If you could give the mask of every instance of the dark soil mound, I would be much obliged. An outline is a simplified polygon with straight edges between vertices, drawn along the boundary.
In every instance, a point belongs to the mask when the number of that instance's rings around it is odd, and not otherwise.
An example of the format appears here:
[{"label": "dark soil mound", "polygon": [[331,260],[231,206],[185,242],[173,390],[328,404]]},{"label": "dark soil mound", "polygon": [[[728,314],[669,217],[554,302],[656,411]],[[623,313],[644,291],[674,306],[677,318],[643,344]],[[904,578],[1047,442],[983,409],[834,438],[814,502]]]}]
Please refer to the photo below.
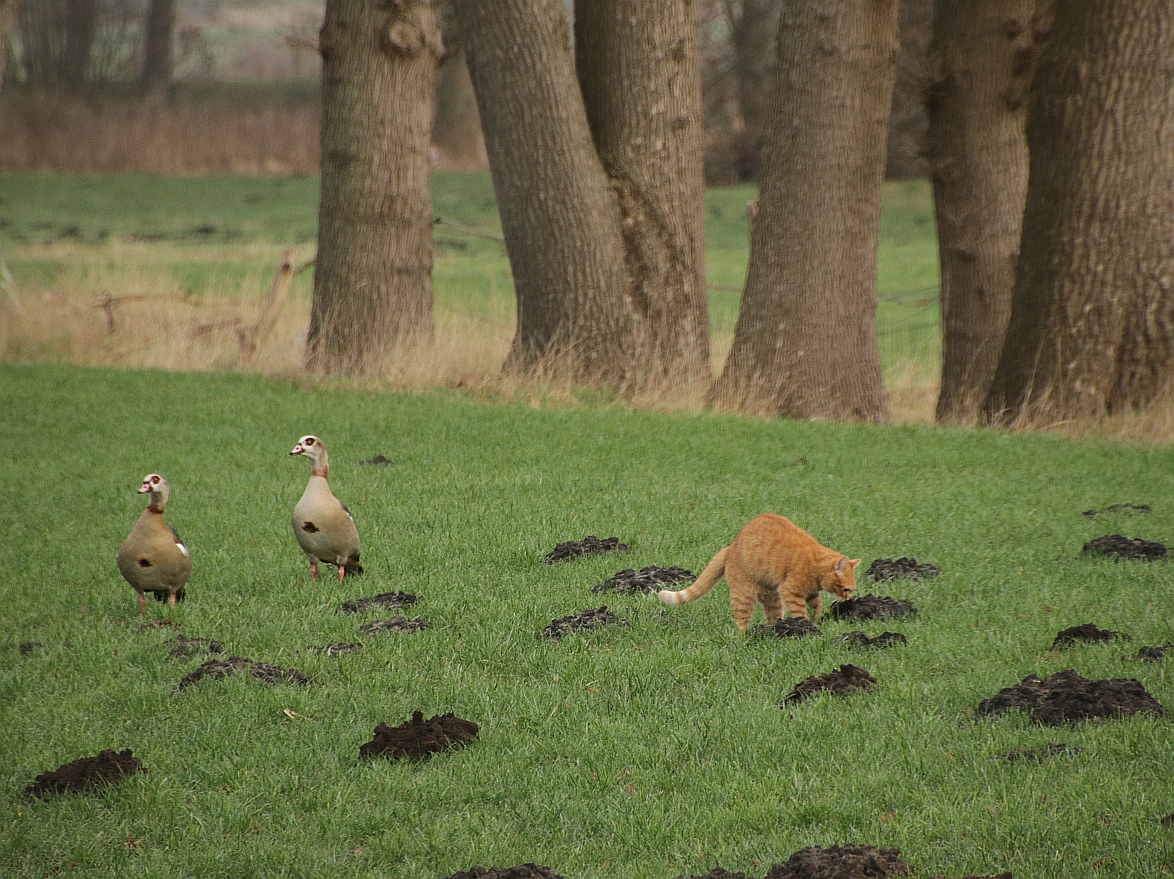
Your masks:
[{"label": "dark soil mound", "polygon": [[488,869],[476,866],[472,867],[467,871],[457,871],[444,879],[563,879],[547,867],[529,863],[509,867]]},{"label": "dark soil mound", "polygon": [[556,562],[574,559],[586,555],[606,554],[625,551],[629,548],[616,537],[602,539],[590,535],[579,541],[570,541],[556,544],[555,548],[542,559],[549,564]]},{"label": "dark soil mound", "polygon": [[360,649],[364,646],[360,643],[348,642],[340,642],[321,646],[316,646],[307,648],[310,652],[321,653],[331,656],[337,656]]},{"label": "dark soil mound", "polygon": [[877,682],[866,670],[851,664],[843,664],[836,671],[807,678],[800,682],[783,700],[782,705],[795,704],[823,690],[828,690],[839,696],[846,696],[857,691],[870,689]]},{"label": "dark soil mound", "polygon": [[1147,646],[1142,646],[1133,658],[1139,661],[1146,662],[1156,662],[1165,659],[1167,651],[1174,649],[1174,644],[1170,643],[1164,645],[1159,647]]},{"label": "dark soil mound", "polygon": [[1082,642],[1097,643],[1103,643],[1120,639],[1129,640],[1119,632],[1099,629],[1095,624],[1087,623],[1068,628],[1059,632],[1053,641],[1052,649],[1057,650],[1067,648]]},{"label": "dark soil mound", "polygon": [[377,621],[361,626],[360,631],[370,634],[375,634],[420,631],[429,625],[420,618],[409,620],[403,617],[394,617],[384,621]]},{"label": "dark soil mound", "polygon": [[876,879],[910,875],[911,867],[899,859],[900,850],[893,848],[879,848],[867,845],[844,845],[825,848],[813,846],[797,851],[784,863],[773,865],[763,879]]},{"label": "dark soil mound", "polygon": [[1087,555],[1099,554],[1116,558],[1136,560],[1154,560],[1167,557],[1167,546],[1157,542],[1141,539],[1133,539],[1119,535],[1109,535],[1094,539],[1084,544],[1083,553]]},{"label": "dark soil mound", "polygon": [[181,690],[205,678],[222,679],[239,671],[245,672],[265,685],[270,685],[282,682],[301,684],[308,684],[311,679],[297,669],[286,669],[266,663],[233,656],[223,660],[208,660],[182,679],[178,685]]},{"label": "dark soil mound", "polygon": [[1160,822],[1162,826],[1169,827],[1174,827],[1174,813],[1171,814],[1162,818]]},{"label": "dark soil mound", "polygon": [[130,748],[117,753],[111,749],[104,749],[97,756],[81,758],[64,764],[54,770],[38,775],[33,783],[25,788],[26,793],[40,798],[62,793],[84,791],[100,786],[118,782],[125,776],[147,771],[139,759],[134,757]]},{"label": "dark soil mound", "polygon": [[649,593],[658,591],[662,588],[682,582],[691,582],[696,579],[692,572],[676,566],[665,568],[654,566],[648,566],[637,572],[631,569],[621,570],[610,578],[592,587],[591,592],[595,594],[606,591],[614,591],[621,594]]},{"label": "dark soil mound", "polygon": [[20,656],[26,656],[35,652],[43,646],[41,642],[35,641],[25,641],[20,643],[18,648]]},{"label": "dark soil mound", "polygon": [[760,635],[781,638],[793,637],[816,636],[821,634],[820,629],[807,618],[799,617],[782,617],[772,625],[761,624],[756,627],[755,632]]},{"label": "dark soil mound", "polygon": [[628,621],[607,610],[606,604],[597,609],[591,609],[575,614],[553,620],[541,633],[543,637],[559,640],[565,635],[576,631],[589,630],[605,626],[619,624],[626,625]]},{"label": "dark soil mound", "polygon": [[1098,719],[1116,719],[1143,713],[1164,717],[1168,713],[1136,679],[1087,680],[1070,668],[1042,680],[1035,674],[1027,676],[1020,685],[1003,689],[993,697],[982,701],[976,710],[976,716],[997,715],[1013,709],[1021,710],[1041,726],[1056,726]]},{"label": "dark soil mound", "polygon": [[361,464],[382,465],[392,464],[393,460],[386,458],[383,454],[378,454],[367,460],[358,462]]},{"label": "dark soil mound", "polygon": [[918,563],[916,559],[908,557],[903,557],[896,559],[876,559],[865,572],[865,576],[875,580],[888,580],[900,578],[918,579],[935,577],[941,573],[940,568],[930,563]]},{"label": "dark soil mound", "polygon": [[215,655],[224,653],[224,645],[214,640],[195,637],[190,639],[181,634],[164,642],[162,646],[172,648],[169,652],[169,657],[183,660],[199,655]]},{"label": "dark soil mound", "polygon": [[682,875],[677,877],[677,879],[749,879],[743,872],[732,872],[720,867],[716,867],[708,873],[699,876],[689,877]]},{"label": "dark soil mound", "polygon": [[418,710],[413,712],[411,719],[394,728],[382,722],[376,726],[373,740],[361,746],[359,752],[361,758],[384,756],[395,759],[404,758],[415,760],[423,760],[440,751],[468,744],[475,739],[479,731],[479,725],[470,721],[455,717],[452,713],[434,716],[425,721],[422,712]]},{"label": "dark soil mound", "polygon": [[364,613],[372,609],[392,609],[410,606],[418,601],[418,595],[399,591],[381,593],[377,595],[345,602],[335,612],[351,614]]},{"label": "dark soil mound", "polygon": [[1020,749],[1004,752],[995,756],[1007,762],[1014,762],[1020,760],[1042,761],[1047,758],[1066,754],[1074,756],[1082,752],[1081,748],[1061,743],[1051,743],[1041,748],[1035,749]]},{"label": "dark soil mound", "polygon": [[865,631],[855,630],[843,634],[834,638],[831,642],[833,646],[841,646],[862,649],[883,649],[899,644],[907,644],[908,640],[905,635],[895,632],[886,632],[876,636],[869,636]]},{"label": "dark soil mound", "polygon": [[906,616],[916,613],[916,609],[909,600],[896,600],[890,597],[868,594],[834,602],[828,612],[831,619],[867,620]]},{"label": "dark soil mound", "polygon": [[1093,518],[1099,515],[1106,514],[1124,514],[1128,515],[1139,514],[1147,514],[1152,512],[1151,506],[1147,504],[1118,503],[1101,510],[1087,510],[1083,512],[1084,517]]}]

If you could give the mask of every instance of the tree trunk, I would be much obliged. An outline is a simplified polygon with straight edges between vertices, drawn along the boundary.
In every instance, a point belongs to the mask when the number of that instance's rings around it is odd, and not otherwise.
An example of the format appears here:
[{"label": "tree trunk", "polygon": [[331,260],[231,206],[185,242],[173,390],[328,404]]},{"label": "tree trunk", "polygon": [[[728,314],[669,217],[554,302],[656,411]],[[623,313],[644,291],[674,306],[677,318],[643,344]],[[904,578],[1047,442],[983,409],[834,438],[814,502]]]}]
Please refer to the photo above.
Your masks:
[{"label": "tree trunk", "polygon": [[696,388],[700,393],[711,380],[708,332],[708,295],[705,276],[701,96],[696,34],[690,3],[685,0],[665,0],[651,8],[638,0],[580,0],[576,7],[575,41],[578,75],[594,143],[619,202],[621,234],[624,240],[634,319],[630,373],[635,380],[633,389]]},{"label": "tree trunk", "polygon": [[10,52],[10,38],[17,25],[21,0],[0,0],[0,88],[2,88],[4,74],[8,67]]},{"label": "tree trunk", "polygon": [[774,39],[778,29],[779,0],[742,0],[741,4],[730,4],[730,37],[734,58],[734,72],[743,124],[748,135],[755,141],[761,139],[770,105],[771,84],[773,80]]},{"label": "tree trunk", "polygon": [[[514,281],[517,304],[517,330],[504,370],[514,374],[541,374],[633,392],[668,374],[693,379],[706,355],[684,350],[707,325],[696,279],[701,269],[696,220],[673,215],[698,209],[702,181],[689,162],[699,160],[698,108],[687,104],[700,96],[689,83],[692,43],[686,32],[664,35],[685,4],[641,8],[634,18],[605,32],[589,23],[581,38],[639,80],[623,85],[629,92],[617,98],[620,81],[588,59],[583,68],[592,90],[592,121],[603,124],[598,110],[632,100],[648,117],[634,123],[632,108],[624,108],[598,132],[598,153],[577,75],[570,31],[560,0],[455,0],[475,89]],[[615,22],[617,5],[584,13],[590,21],[600,14]],[[663,162],[672,181],[649,169],[654,162]],[[652,43],[634,42],[628,29],[644,33]],[[680,151],[696,148],[698,158],[681,157]]]},{"label": "tree trunk", "polygon": [[996,423],[1094,417],[1145,404],[1169,390],[1174,360],[1174,168],[1169,146],[1174,138],[1174,9],[1134,0],[1120,3],[1057,3],[1053,29],[1033,83],[1027,130],[1031,160],[1021,248],[1008,333],[984,411]]},{"label": "tree trunk", "polygon": [[150,0],[144,28],[144,59],[141,77],[141,84],[145,92],[152,94],[163,94],[170,84],[172,72],[172,44],[175,22],[175,0]]},{"label": "tree trunk", "polygon": [[938,71],[928,97],[930,161],[934,190],[941,273],[942,345],[942,378],[935,416],[939,422],[966,420],[976,416],[990,388],[1009,320],[1027,183],[1026,98],[1047,23],[1035,18],[1041,0],[981,0],[971,3],[936,0],[931,51]]},{"label": "tree trunk", "polygon": [[780,23],[776,82],[765,140],[758,213],[752,228],[748,277],[730,356],[711,396],[715,403],[748,412],[849,421],[886,421],[889,409],[879,359],[875,321],[877,253],[886,135],[894,80],[898,6],[896,0],[804,0],[784,5]]},{"label": "tree trunk", "polygon": [[439,32],[430,0],[402,0],[391,5],[380,0],[328,0],[320,38],[323,66],[322,166],[318,246],[307,351],[308,367],[326,373],[359,373],[377,370],[384,359],[432,338],[432,210],[430,188],[430,128],[436,68],[441,52]]},{"label": "tree trunk", "polygon": [[62,54],[59,59],[60,83],[71,91],[82,91],[87,83],[87,70],[97,28],[98,5],[97,0],[67,0],[66,29],[64,47]]}]

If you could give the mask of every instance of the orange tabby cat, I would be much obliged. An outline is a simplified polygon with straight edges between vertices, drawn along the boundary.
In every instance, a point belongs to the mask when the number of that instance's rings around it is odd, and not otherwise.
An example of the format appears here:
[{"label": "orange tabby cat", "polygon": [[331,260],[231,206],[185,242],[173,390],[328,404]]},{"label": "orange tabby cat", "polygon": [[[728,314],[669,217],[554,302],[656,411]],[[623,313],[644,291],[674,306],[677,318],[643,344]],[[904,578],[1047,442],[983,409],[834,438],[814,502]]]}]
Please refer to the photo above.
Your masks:
[{"label": "orange tabby cat", "polygon": [[856,585],[856,568],[862,559],[849,560],[843,555],[820,545],[813,537],[781,515],[768,513],[757,516],[746,525],[731,544],[718,552],[693,584],[683,591],[660,590],[659,598],[671,606],[691,602],[708,593],[724,575],[729,585],[731,605],[736,623],[745,632],[753,614],[756,600],[762,604],[768,625],[780,619],[782,603],[796,617],[807,617],[807,607],[813,608],[817,621],[823,613],[821,590],[834,594],[841,599],[848,599]]}]

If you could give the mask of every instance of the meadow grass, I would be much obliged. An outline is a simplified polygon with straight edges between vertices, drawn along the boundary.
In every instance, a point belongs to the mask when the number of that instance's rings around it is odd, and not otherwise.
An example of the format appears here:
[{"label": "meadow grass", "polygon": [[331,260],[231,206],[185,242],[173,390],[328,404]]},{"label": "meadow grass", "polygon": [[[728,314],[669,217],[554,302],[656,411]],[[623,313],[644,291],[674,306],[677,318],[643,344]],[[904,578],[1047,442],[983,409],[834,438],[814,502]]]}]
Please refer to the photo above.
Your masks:
[{"label": "meadow grass", "polygon": [[[1174,709],[1170,664],[1126,661],[1139,646],[1174,642],[1168,564],[1120,563],[1082,556],[1083,542],[1109,532],[1169,542],[1173,529],[1174,449],[1120,443],[911,426],[856,426],[631,410],[623,406],[539,407],[483,402],[474,392],[383,393],[311,386],[253,375],[0,364],[0,481],[6,493],[0,586],[1,876],[442,877],[459,870],[537,862],[570,879],[667,879],[722,867],[758,877],[805,845],[894,845],[919,876],[1138,877],[1174,872],[1174,847],[1161,819],[1174,811],[1170,719],[1139,718],[1060,729],[1035,728],[1019,716],[975,720],[977,703],[1026,677],[1073,668],[1088,678],[1137,678],[1168,709]],[[594,595],[589,589],[623,568],[679,565],[697,572],[755,513],[784,512],[826,544],[866,560],[911,556],[942,568],[937,578],[862,585],[862,591],[912,600],[919,613],[866,628],[904,632],[909,645],[867,654],[831,646],[833,637],[860,625],[824,619],[817,639],[748,639],[734,627],[723,585],[697,604],[670,609],[648,596]],[[116,571],[114,555],[144,505],[137,486],[147,472],[161,472],[173,486],[167,516],[193,550],[194,574],[171,627],[140,629],[135,596]],[[318,433],[331,451],[333,489],[354,511],[363,541],[363,577],[312,582],[288,521],[309,469],[287,452],[303,433]],[[473,745],[417,764],[357,758],[377,722],[399,725],[415,711],[456,714],[481,725]],[[220,640],[230,654],[302,669],[315,683],[266,687],[238,676],[176,689],[202,659],[172,660],[164,643],[176,634]],[[30,800],[22,791],[39,773],[106,748],[131,748],[149,770],[97,794]],[[419,634],[364,636],[358,625],[390,614],[338,615],[340,602],[395,589],[420,596],[406,614],[430,623]],[[795,683],[848,662],[866,667],[879,683],[871,693],[778,706]],[[548,642],[538,635],[552,619],[605,604],[629,624]],[[547,566],[541,556],[561,541],[618,535],[630,551]],[[1130,635],[1133,641],[1051,650],[1057,631],[1086,621]],[[1006,764],[997,754],[1057,742],[1081,748],[1079,754]],[[361,651],[331,658],[306,649],[337,641],[364,641]],[[1150,515],[1081,515],[1122,502],[1153,505]]]}]

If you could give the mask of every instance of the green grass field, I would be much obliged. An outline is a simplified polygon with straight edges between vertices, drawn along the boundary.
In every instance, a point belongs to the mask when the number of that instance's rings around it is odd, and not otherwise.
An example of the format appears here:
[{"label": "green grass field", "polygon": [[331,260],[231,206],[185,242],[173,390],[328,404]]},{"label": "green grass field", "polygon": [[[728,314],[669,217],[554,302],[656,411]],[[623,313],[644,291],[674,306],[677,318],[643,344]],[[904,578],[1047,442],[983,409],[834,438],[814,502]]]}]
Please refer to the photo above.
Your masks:
[{"label": "green grass field", "polygon": [[[0,810],[0,875],[94,877],[442,877],[477,866],[542,863],[568,879],[669,879],[722,867],[758,877],[805,845],[894,845],[919,876],[1140,877],[1174,873],[1172,833],[1160,820],[1174,812],[1170,719],[1136,718],[1058,729],[1035,728],[1019,716],[974,720],[977,703],[1024,678],[1073,668],[1088,678],[1137,678],[1169,710],[1174,708],[1171,660],[1145,665],[1122,657],[1174,640],[1169,565],[1084,558],[1083,542],[1109,532],[1169,542],[1174,533],[1174,450],[1045,436],[744,419],[716,414],[655,414],[617,407],[541,408],[486,404],[456,390],[404,395],[318,388],[254,376],[0,364],[0,482],[5,489],[0,588]],[[832,637],[859,626],[824,620],[821,637],[792,642],[744,637],[734,628],[723,585],[697,604],[670,609],[649,597],[591,595],[590,588],[623,568],[678,565],[697,571],[755,513],[784,512],[829,546],[870,561],[909,555],[942,568],[939,578],[865,585],[860,589],[912,600],[919,614],[867,627],[904,632],[909,645],[865,654],[831,646]],[[143,507],[139,480],[156,470],[172,483],[167,516],[192,549],[195,571],[172,628],[140,630],[135,596],[116,571],[115,552]],[[287,453],[304,432],[320,434],[332,454],[331,484],[359,521],[366,574],[343,584],[311,578],[288,521],[309,469]],[[472,746],[416,764],[357,758],[377,723],[400,724],[414,712],[458,714],[482,727]],[[265,688],[239,676],[176,690],[201,659],[172,660],[164,643],[177,634],[221,640],[230,654],[301,669],[316,683]],[[105,748],[131,748],[149,770],[101,793],[31,801],[22,791],[40,773]],[[417,593],[425,632],[367,637],[357,627],[389,614],[337,615],[341,601],[393,590]],[[868,668],[879,687],[844,700],[826,696],[780,710],[780,699],[802,679],[848,662]],[[605,604],[630,624],[550,642],[537,636],[552,619]],[[546,566],[540,558],[557,543],[592,534],[627,541],[628,553]],[[1131,642],[1051,650],[1057,631],[1086,621],[1130,635]],[[1058,742],[1082,749],[1074,755],[1006,764],[996,754]],[[1115,503],[1152,504],[1151,515],[1081,515]],[[332,658],[306,649],[335,641],[364,641],[362,651]],[[360,464],[381,453],[391,465]]]}]

